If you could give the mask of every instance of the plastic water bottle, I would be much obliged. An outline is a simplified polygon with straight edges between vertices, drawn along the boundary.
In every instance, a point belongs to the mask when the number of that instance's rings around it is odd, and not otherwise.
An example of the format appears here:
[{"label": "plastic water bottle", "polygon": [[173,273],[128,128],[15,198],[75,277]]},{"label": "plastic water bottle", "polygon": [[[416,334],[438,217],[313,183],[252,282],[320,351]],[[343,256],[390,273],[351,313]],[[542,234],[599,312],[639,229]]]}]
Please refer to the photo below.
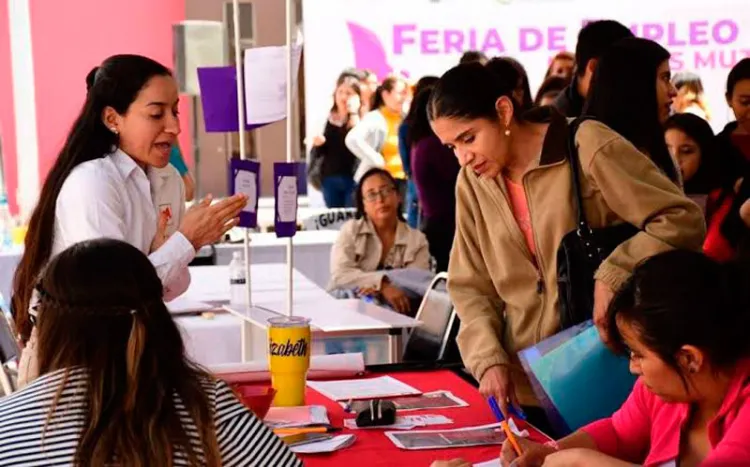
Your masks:
[{"label": "plastic water bottle", "polygon": [[0,250],[6,251],[12,248],[13,245],[12,240],[12,233],[14,226],[14,221],[11,214],[6,194],[0,193]]},{"label": "plastic water bottle", "polygon": [[247,282],[245,260],[241,251],[234,251],[232,260],[229,265],[230,295],[230,302],[233,304],[247,304],[247,291],[246,286]]}]

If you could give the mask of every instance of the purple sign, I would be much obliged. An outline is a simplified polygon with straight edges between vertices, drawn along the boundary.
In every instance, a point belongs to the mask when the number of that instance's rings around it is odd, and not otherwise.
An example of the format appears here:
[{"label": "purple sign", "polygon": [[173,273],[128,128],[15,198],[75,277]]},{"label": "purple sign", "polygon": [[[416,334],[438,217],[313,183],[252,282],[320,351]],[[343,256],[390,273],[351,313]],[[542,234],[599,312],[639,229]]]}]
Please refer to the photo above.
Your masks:
[{"label": "purple sign", "polygon": [[276,162],[274,165],[274,184],[275,206],[275,230],[277,237],[292,237],[296,234],[297,226],[298,190],[298,180],[299,176],[298,163],[291,162]]},{"label": "purple sign", "polygon": [[[237,85],[236,68],[228,67],[202,67],[197,69],[205,128],[205,132],[239,132],[238,116]],[[245,124],[245,130],[251,130],[269,124]]]},{"label": "purple sign", "polygon": [[248,160],[232,159],[229,165],[229,176],[228,183],[230,195],[241,193],[245,194],[248,198],[247,204],[240,213],[239,220],[239,226],[249,228],[255,228],[257,225],[257,214],[258,202],[260,191],[260,182],[259,178],[260,170],[260,163]]}]

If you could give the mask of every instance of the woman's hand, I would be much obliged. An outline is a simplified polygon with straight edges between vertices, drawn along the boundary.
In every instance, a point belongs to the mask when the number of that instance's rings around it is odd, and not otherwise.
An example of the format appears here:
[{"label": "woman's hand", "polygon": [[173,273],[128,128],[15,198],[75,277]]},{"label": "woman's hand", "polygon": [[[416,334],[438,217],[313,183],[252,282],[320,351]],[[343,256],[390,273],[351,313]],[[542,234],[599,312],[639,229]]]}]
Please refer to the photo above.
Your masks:
[{"label": "woman's hand", "polygon": [[411,307],[410,301],[407,295],[399,288],[390,283],[384,281],[380,291],[381,294],[387,303],[391,305],[397,312],[404,314],[410,313]]},{"label": "woman's hand", "polygon": [[167,233],[167,225],[169,221],[170,217],[169,213],[166,211],[162,211],[159,215],[159,219],[157,225],[157,231],[151,244],[150,248],[150,252],[153,252],[159,249],[165,243],[168,238]]},{"label": "woman's hand", "polygon": [[188,209],[180,225],[179,230],[192,244],[196,251],[202,247],[219,241],[227,231],[239,224],[238,216],[246,204],[248,199],[246,195],[238,193],[211,206],[212,199],[210,195]]},{"label": "woman's hand", "polygon": [[537,467],[542,466],[547,456],[556,452],[553,448],[521,438],[516,438],[522,450],[522,455],[518,456],[511,443],[507,441],[503,444],[501,452],[501,466],[506,467],[512,465],[515,467]]},{"label": "woman's hand", "polygon": [[503,415],[507,420],[509,415],[509,401],[516,407],[520,407],[515,393],[515,389],[510,374],[509,368],[505,365],[497,365],[491,367],[482,375],[479,390],[483,397],[488,398],[494,396]]},{"label": "woman's hand", "polygon": [[431,465],[431,467],[471,467],[473,463],[471,463],[459,458],[459,459],[446,460],[442,460],[434,461]]},{"label": "woman's hand", "polygon": [[611,345],[607,319],[607,310],[611,301],[614,296],[614,291],[605,283],[599,280],[595,281],[594,298],[593,320],[601,339],[605,345],[609,346]]},{"label": "woman's hand", "polygon": [[325,144],[326,140],[325,136],[321,135],[316,135],[312,137],[311,142],[311,143],[313,147],[319,147]]},{"label": "woman's hand", "polygon": [[741,218],[747,227],[750,228],[750,200],[747,200],[741,205],[739,213]]}]

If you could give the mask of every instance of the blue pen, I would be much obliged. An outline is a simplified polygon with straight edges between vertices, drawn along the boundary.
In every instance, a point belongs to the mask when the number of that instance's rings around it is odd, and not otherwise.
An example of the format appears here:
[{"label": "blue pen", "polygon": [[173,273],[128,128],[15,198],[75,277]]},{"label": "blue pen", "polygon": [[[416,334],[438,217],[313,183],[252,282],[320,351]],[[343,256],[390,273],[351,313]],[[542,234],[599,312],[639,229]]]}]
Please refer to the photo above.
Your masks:
[{"label": "blue pen", "polygon": [[[500,409],[494,396],[492,396],[487,400],[493,413],[499,422],[503,422],[504,418]],[[524,412],[519,408],[515,407],[513,404],[509,404],[509,409],[510,413],[516,416],[522,420],[526,420],[526,416]]]}]

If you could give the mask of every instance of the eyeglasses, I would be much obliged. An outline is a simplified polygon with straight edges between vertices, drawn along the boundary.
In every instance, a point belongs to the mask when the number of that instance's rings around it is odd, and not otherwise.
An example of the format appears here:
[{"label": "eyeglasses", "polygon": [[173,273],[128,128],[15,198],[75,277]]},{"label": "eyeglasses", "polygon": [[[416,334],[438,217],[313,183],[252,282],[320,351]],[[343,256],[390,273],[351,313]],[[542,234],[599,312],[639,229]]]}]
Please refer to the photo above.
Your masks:
[{"label": "eyeglasses", "polygon": [[384,200],[395,192],[395,187],[391,186],[386,186],[376,191],[371,191],[367,192],[364,196],[364,200],[369,203],[373,203],[380,199]]}]

